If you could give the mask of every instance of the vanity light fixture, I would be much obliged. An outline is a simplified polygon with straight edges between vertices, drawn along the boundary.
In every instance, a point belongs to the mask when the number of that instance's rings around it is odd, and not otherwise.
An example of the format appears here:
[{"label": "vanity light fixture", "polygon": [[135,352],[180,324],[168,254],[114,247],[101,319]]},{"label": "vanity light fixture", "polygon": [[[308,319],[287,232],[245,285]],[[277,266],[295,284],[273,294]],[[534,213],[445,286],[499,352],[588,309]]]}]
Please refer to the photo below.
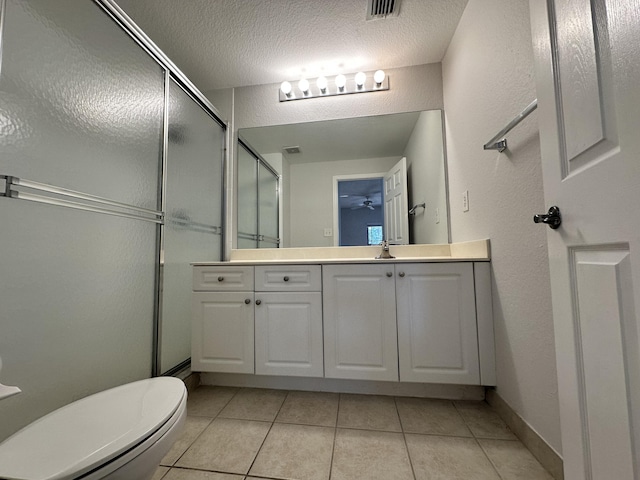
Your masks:
[{"label": "vanity light fixture", "polygon": [[298,87],[304,96],[307,96],[309,93],[310,84],[309,84],[308,80],[304,79],[299,80]]},{"label": "vanity light fixture", "polygon": [[283,81],[280,87],[280,92],[289,100],[292,96],[292,86],[290,82],[286,81]]},{"label": "vanity light fixture", "polygon": [[293,82],[286,81],[282,82],[279,92],[279,101],[283,103],[287,101],[338,95],[371,92],[389,90],[389,78],[382,69],[374,72],[359,72],[355,74],[339,74],[331,80],[323,75],[314,80],[302,79],[297,83],[297,88],[292,87]]},{"label": "vanity light fixture", "polygon": [[324,95],[327,91],[328,83],[326,77],[322,76],[321,76],[317,78],[316,83],[317,86],[320,91],[320,93]]}]

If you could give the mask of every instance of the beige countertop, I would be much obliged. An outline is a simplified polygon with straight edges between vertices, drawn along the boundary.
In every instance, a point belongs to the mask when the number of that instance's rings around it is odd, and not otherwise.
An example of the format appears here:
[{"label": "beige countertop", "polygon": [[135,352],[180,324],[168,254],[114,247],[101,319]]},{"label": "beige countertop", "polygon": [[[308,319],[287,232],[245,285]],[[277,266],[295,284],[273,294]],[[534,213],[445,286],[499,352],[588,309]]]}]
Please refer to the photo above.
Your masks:
[{"label": "beige countertop", "polygon": [[488,239],[474,241],[446,244],[396,245],[390,245],[389,250],[394,259],[375,259],[381,252],[381,246],[347,247],[322,247],[267,249],[246,249],[232,250],[229,261],[221,262],[192,262],[193,265],[222,265],[289,264],[368,263],[393,262],[441,262],[464,261],[490,261],[490,243]]}]

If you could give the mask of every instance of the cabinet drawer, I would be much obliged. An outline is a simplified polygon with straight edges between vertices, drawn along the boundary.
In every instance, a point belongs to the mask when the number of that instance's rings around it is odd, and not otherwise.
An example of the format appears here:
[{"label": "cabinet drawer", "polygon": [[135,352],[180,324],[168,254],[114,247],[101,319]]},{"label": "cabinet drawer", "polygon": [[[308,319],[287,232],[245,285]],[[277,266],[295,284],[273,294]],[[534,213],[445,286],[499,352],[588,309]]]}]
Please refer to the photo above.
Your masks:
[{"label": "cabinet drawer", "polygon": [[195,266],[193,270],[193,291],[252,291],[254,286],[254,276],[253,267],[249,266]]},{"label": "cabinet drawer", "polygon": [[255,291],[278,291],[282,292],[293,291],[321,291],[321,267],[318,265],[291,265],[271,266],[255,266]]}]

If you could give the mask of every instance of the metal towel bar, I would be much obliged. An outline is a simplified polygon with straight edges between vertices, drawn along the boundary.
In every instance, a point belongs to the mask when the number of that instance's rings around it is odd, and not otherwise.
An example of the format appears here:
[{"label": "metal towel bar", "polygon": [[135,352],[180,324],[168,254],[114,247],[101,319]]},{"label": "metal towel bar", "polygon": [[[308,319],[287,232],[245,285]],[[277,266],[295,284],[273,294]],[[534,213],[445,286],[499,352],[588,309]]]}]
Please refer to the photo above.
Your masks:
[{"label": "metal towel bar", "polygon": [[532,112],[537,108],[537,99],[536,99],[530,104],[505,127],[484,145],[484,150],[497,150],[502,153],[507,147],[507,140],[503,137]]},{"label": "metal towel bar", "polygon": [[174,227],[180,229],[203,233],[207,233],[215,235],[222,235],[223,231],[222,227],[192,221],[190,218],[180,215],[181,216],[165,217],[165,225],[169,225]]},{"label": "metal towel bar", "polygon": [[280,238],[272,237],[264,235],[260,235],[238,231],[237,234],[238,238],[246,239],[256,241],[265,241],[269,243],[280,244]]},{"label": "metal towel bar", "polygon": [[[152,222],[162,224],[164,216],[163,212],[144,208],[119,202],[105,198],[89,194],[24,179],[9,175],[0,175],[0,179],[5,181],[4,192],[0,192],[0,196],[16,199],[20,199],[81,210]],[[57,196],[50,196],[46,194],[52,194]],[[82,201],[90,202],[92,203],[83,203]]]},{"label": "metal towel bar", "polygon": [[420,208],[426,209],[426,203],[420,203],[422,204],[417,204],[412,207],[408,212],[409,215],[416,215],[416,209],[422,207]]}]

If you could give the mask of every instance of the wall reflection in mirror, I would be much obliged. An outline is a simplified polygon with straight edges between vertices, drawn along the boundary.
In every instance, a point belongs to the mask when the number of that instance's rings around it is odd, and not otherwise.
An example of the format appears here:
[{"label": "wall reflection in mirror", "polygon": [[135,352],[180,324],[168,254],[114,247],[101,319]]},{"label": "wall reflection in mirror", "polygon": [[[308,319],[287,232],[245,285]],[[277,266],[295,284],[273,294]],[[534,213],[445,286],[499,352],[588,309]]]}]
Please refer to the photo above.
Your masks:
[{"label": "wall reflection in mirror", "polygon": [[[404,213],[409,225],[409,243],[449,243],[450,237],[442,110],[428,111],[241,129],[238,134],[240,140],[280,176],[278,234],[281,247],[316,247],[342,245],[369,244],[376,236],[380,219],[368,220],[377,209],[382,211],[383,223],[389,219],[385,211],[385,193],[369,189],[367,182],[359,189],[356,181],[381,178],[406,158],[406,178],[407,184]],[[237,224],[239,233],[244,218],[240,212],[244,203],[255,200],[255,184],[242,180],[239,172],[237,187],[239,211]],[[242,235],[237,235],[237,248],[255,248],[242,240]],[[348,191],[337,186],[344,181],[353,187]],[[424,203],[424,207],[414,208],[414,215],[407,215],[407,210]],[[240,168],[244,149],[241,145],[238,150]],[[274,222],[272,214],[265,222]]]}]

